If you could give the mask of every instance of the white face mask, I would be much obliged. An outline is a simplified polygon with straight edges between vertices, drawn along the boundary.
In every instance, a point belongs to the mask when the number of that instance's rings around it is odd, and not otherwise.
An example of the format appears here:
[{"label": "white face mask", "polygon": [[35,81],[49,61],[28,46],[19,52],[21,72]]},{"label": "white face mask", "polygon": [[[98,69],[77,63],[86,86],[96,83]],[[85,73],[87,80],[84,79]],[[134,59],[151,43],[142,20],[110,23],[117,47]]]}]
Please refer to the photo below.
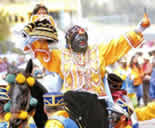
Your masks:
[{"label": "white face mask", "polygon": [[58,49],[58,42],[54,42],[49,44],[48,43],[48,47],[51,51],[53,49]]}]

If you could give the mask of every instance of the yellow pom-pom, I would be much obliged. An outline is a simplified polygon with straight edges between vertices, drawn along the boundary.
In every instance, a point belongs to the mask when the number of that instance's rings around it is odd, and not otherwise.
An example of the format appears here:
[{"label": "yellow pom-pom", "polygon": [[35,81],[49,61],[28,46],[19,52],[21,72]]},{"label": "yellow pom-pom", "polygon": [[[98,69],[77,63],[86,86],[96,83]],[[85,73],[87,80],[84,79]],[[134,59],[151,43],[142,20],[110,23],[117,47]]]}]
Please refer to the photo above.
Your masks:
[{"label": "yellow pom-pom", "polygon": [[18,118],[23,119],[24,121],[24,119],[28,118],[28,113],[25,111],[21,111],[19,115],[18,114]]},{"label": "yellow pom-pom", "polygon": [[8,90],[9,92],[10,86],[9,84],[6,88],[7,92]]},{"label": "yellow pom-pom", "polygon": [[35,83],[35,79],[32,77],[28,77],[26,81],[27,81],[28,85],[32,87]]},{"label": "yellow pom-pom", "polygon": [[6,113],[4,117],[5,121],[9,121],[11,118],[11,113],[9,112],[7,113]]},{"label": "yellow pom-pom", "polygon": [[25,81],[25,76],[21,73],[19,73],[16,77],[16,82],[19,84],[23,84]]},{"label": "yellow pom-pom", "polygon": [[133,128],[129,125],[128,125],[124,128]]}]

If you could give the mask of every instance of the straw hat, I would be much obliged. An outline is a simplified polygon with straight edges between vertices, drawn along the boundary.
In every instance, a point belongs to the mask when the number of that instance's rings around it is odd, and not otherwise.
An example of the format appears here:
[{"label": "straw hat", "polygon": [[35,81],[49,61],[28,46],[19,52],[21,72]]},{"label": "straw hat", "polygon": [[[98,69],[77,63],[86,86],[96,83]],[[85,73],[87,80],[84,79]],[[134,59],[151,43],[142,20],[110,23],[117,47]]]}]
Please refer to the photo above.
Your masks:
[{"label": "straw hat", "polygon": [[58,41],[58,37],[57,30],[56,31],[55,25],[50,22],[49,17],[45,17],[45,16],[41,18],[41,16],[37,21],[33,22],[32,22],[25,26],[24,31],[24,33],[32,38],[39,38],[48,40],[52,42],[54,42]]}]

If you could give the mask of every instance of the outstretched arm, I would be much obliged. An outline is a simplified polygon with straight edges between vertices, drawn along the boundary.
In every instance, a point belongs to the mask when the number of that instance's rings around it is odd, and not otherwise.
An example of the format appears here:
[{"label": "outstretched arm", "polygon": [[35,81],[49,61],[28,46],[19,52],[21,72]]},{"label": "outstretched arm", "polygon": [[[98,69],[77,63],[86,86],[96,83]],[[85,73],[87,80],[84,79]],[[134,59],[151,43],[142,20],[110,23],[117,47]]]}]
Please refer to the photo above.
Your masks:
[{"label": "outstretched arm", "polygon": [[48,47],[48,42],[47,44],[46,40],[37,40],[35,41],[25,47],[29,47],[29,51],[30,49],[33,51],[31,51],[34,55],[41,63],[43,66],[44,67],[49,71],[51,72],[55,72],[59,74],[61,77],[62,78],[64,77],[62,76],[60,68],[61,64],[61,51],[57,49],[50,51]]},{"label": "outstretched arm", "polygon": [[150,22],[149,19],[145,13],[143,18],[134,30],[127,33],[123,35],[118,39],[116,40],[112,40],[107,44],[106,45],[102,44],[99,47],[100,57],[102,65],[106,66],[107,65],[111,64],[118,60],[128,52],[132,47],[135,48],[140,44],[141,44],[144,39],[143,38],[142,32],[147,28],[150,26]]}]

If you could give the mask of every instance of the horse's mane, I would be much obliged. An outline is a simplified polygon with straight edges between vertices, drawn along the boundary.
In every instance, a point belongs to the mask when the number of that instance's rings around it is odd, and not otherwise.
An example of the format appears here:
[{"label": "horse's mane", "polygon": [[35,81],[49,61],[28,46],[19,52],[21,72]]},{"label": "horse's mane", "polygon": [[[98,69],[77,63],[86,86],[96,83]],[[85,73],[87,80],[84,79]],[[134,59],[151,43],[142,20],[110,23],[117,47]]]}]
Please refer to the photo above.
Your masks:
[{"label": "horse's mane", "polygon": [[97,95],[86,92],[73,91],[69,91],[64,94],[64,101],[66,105],[66,107],[69,113],[71,118],[77,122],[77,124],[82,125],[82,127],[89,128],[108,128],[109,125],[108,120],[108,113],[106,109],[107,106],[105,100],[99,101],[97,97]]}]

